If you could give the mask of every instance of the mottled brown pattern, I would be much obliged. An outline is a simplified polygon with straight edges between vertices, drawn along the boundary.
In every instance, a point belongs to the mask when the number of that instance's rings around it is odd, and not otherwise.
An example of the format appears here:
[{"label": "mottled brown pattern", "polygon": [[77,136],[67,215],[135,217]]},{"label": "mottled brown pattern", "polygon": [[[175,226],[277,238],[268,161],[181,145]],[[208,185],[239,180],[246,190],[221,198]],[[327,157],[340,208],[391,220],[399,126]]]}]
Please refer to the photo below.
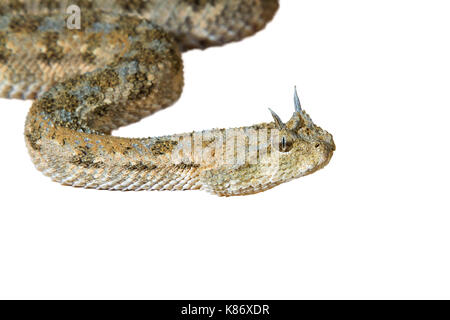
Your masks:
[{"label": "mottled brown pattern", "polygon": [[63,48],[58,45],[59,34],[56,32],[46,32],[43,36],[43,41],[42,45],[46,48],[46,52],[41,52],[37,57],[37,59],[44,61],[48,64],[59,61],[64,57]]},{"label": "mottled brown pattern", "polygon": [[7,43],[6,41],[7,41],[6,33],[1,33],[0,31],[0,63],[3,64],[8,63],[8,59],[9,59],[12,52],[11,51],[11,50],[6,47]]},{"label": "mottled brown pattern", "polygon": [[[314,124],[306,113],[297,110],[286,125],[267,123],[236,129],[221,129],[155,138],[137,139],[114,137],[110,135],[112,130],[137,121],[174,103],[180,96],[183,85],[183,64],[180,52],[195,48],[201,49],[240,40],[262,29],[273,17],[278,7],[278,0],[118,0],[112,1],[74,0],[69,3],[79,5],[82,13],[81,30],[69,30],[65,24],[67,16],[64,1],[7,0],[0,2],[0,97],[36,99],[28,114],[25,127],[25,140],[32,159],[38,169],[61,184],[79,187],[113,190],[188,190],[203,189],[221,196],[252,194],[315,171],[328,163],[334,150],[332,136]],[[271,135],[257,141],[257,146],[250,145],[255,130],[267,130],[279,134],[283,140],[274,149]],[[257,163],[248,157],[243,163],[223,162],[230,155],[236,157],[243,151],[247,152],[256,147]],[[236,141],[242,141],[232,148],[228,147]],[[198,143],[198,137],[206,138]]]}]

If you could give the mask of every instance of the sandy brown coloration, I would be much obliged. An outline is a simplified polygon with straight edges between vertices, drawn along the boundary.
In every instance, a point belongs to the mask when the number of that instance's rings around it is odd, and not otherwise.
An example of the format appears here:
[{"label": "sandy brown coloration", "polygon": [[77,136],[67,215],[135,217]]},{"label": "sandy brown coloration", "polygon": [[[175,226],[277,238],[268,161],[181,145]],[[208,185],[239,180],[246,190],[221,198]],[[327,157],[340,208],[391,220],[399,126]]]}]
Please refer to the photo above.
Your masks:
[{"label": "sandy brown coloration", "polygon": [[[272,18],[278,8],[278,0],[155,0],[111,1],[75,0],[70,3],[79,5],[82,11],[82,25],[80,30],[69,30],[65,24],[67,16],[60,2],[28,0],[5,0],[0,5],[0,96],[9,98],[36,99],[30,110],[25,124],[25,139],[32,159],[37,168],[57,182],[77,187],[113,190],[188,190],[203,189],[221,196],[253,194],[315,171],[328,163],[334,150],[334,144],[331,135],[316,126],[304,112],[297,110],[286,125],[275,122],[234,129],[218,129],[171,136],[141,139],[114,137],[110,135],[113,130],[135,122],[173,104],[180,96],[183,85],[183,64],[180,52],[195,48],[201,49],[240,40],[262,29]],[[255,156],[245,158],[244,162],[227,161],[244,153],[253,151]],[[260,132],[274,132],[283,139],[282,145]],[[256,136],[256,144],[250,144]]]}]

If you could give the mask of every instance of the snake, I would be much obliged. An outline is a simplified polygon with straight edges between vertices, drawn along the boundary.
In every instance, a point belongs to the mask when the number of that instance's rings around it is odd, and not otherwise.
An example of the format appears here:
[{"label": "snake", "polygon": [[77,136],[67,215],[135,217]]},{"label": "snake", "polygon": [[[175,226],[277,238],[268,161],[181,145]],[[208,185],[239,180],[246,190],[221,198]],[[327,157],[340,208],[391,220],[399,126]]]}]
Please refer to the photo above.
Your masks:
[{"label": "snake", "polygon": [[127,138],[112,135],[112,131],[140,120],[175,103],[181,95],[184,82],[182,52],[219,46],[246,38],[265,28],[279,8],[278,0],[121,0],[108,1],[76,0],[71,1],[5,0],[0,5],[0,98],[31,99],[33,103],[27,115],[24,132],[25,142],[34,166],[46,176],[63,185],[102,190],[136,191],[145,190],[204,190],[219,196],[233,196],[255,194],[300,177],[313,173],[328,164],[335,150],[333,136],[318,126],[302,108],[296,90],[294,96],[294,113],[286,123],[271,109],[272,121],[242,127],[207,130],[147,138]]}]

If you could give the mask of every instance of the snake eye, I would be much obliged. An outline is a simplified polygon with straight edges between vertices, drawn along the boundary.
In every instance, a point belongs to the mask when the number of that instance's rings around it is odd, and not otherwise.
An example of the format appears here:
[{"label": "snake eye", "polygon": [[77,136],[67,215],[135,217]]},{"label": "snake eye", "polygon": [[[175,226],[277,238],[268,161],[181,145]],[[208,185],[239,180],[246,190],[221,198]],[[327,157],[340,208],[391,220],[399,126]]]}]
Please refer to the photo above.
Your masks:
[{"label": "snake eye", "polygon": [[282,136],[280,142],[279,147],[279,151],[282,152],[287,152],[291,150],[293,145],[291,139],[289,139],[285,136]]}]

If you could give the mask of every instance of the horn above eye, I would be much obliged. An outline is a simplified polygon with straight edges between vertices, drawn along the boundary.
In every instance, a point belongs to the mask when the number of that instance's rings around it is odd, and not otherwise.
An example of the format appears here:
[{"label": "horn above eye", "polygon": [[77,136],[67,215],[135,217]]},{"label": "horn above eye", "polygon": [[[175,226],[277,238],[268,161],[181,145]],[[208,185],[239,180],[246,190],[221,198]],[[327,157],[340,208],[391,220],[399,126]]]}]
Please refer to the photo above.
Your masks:
[{"label": "horn above eye", "polygon": [[286,126],[282,121],[280,117],[271,109],[269,107],[269,110],[271,113],[275,123],[278,129],[282,129],[286,127]]},{"label": "horn above eye", "polygon": [[298,88],[294,87],[295,88],[294,93],[294,99],[295,111],[299,113],[301,113],[302,110],[300,100],[298,96],[297,89]]}]

